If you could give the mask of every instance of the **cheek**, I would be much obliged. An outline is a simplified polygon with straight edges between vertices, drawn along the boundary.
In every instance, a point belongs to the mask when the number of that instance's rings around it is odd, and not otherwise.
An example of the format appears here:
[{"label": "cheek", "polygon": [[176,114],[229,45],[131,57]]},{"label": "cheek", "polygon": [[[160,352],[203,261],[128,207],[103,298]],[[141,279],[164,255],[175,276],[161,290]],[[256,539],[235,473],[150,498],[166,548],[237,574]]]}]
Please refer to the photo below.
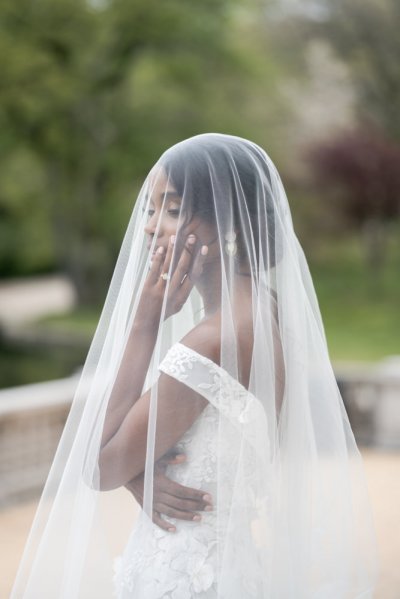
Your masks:
[{"label": "cheek", "polygon": [[179,227],[178,226],[178,220],[177,220],[170,218],[166,218],[163,223],[163,226],[165,230],[166,231],[170,234],[175,234],[175,236],[178,232]]},{"label": "cheek", "polygon": [[172,234],[176,234],[178,228],[179,220],[178,218],[174,218],[174,217],[168,214],[168,212],[165,212],[159,215],[160,223],[160,229],[161,229],[168,233]]},{"label": "cheek", "polygon": [[203,220],[199,220],[194,223],[193,231],[201,242],[207,243],[211,241],[214,241],[217,236],[218,238],[218,232],[217,227],[213,224],[209,224]]},{"label": "cheek", "polygon": [[200,229],[195,223],[191,222],[191,223],[184,227],[180,228],[177,234],[177,240],[182,243],[186,243],[188,236],[192,234],[196,235],[196,243],[203,243],[204,237]]},{"label": "cheek", "polygon": [[196,235],[197,239],[201,242],[206,243],[211,240],[214,240],[217,235],[217,229],[215,225],[206,222],[200,218],[196,217],[191,218],[185,225],[183,216],[176,224],[176,231],[177,239],[181,239],[185,238],[192,233]]}]

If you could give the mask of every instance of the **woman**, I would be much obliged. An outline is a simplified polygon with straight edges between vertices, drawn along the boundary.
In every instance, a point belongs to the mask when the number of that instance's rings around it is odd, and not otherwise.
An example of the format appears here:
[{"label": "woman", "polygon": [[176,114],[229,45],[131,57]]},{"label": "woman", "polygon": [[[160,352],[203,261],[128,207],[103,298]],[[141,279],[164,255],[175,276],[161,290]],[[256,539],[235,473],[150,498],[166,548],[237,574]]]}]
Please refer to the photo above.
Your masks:
[{"label": "woman", "polygon": [[[244,599],[364,599],[372,597],[376,578],[375,540],[362,463],[331,368],[320,313],[305,258],[294,233],[284,188],[272,161],[258,145],[238,137],[213,133],[195,136],[168,149],[151,170],[139,194],[114,273],[106,303],[81,378],[13,590],[13,597],[117,597],[121,599]],[[143,506],[134,525],[120,493],[126,486]],[[109,536],[118,515],[125,525],[115,541]],[[181,452],[185,460],[172,458]]]}]

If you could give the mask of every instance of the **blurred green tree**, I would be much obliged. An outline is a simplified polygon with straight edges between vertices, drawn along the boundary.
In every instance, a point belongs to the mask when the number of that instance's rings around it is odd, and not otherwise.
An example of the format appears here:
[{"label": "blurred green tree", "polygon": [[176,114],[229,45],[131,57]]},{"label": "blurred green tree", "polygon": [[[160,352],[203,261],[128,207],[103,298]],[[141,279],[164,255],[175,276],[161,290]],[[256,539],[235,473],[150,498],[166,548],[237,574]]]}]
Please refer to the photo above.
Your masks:
[{"label": "blurred green tree", "polygon": [[[0,124],[3,134],[0,143],[0,210],[1,218],[0,268],[7,275],[55,267],[69,274],[76,286],[81,304],[98,299],[106,287],[132,207],[138,182],[147,172],[149,167],[167,147],[185,137],[207,130],[229,131],[238,135],[254,131],[260,137],[260,114],[264,120],[264,132],[281,106],[275,96],[273,81],[278,75],[267,55],[261,56],[249,32],[254,23],[252,3],[245,0],[165,0],[161,3],[154,0],[35,0],[4,0],[0,5]],[[268,90],[268,104],[254,101],[258,89]]]}]

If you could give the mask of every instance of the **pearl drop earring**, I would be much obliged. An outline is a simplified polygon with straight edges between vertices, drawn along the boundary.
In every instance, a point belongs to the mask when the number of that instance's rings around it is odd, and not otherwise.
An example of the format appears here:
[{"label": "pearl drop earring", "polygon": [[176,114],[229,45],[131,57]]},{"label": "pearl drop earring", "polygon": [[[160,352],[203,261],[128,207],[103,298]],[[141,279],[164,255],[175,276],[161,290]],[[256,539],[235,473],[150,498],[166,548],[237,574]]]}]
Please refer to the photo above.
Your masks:
[{"label": "pearl drop earring", "polygon": [[236,232],[232,230],[226,233],[225,236],[226,243],[225,244],[225,251],[227,255],[232,256],[236,255],[237,251],[236,234]]}]

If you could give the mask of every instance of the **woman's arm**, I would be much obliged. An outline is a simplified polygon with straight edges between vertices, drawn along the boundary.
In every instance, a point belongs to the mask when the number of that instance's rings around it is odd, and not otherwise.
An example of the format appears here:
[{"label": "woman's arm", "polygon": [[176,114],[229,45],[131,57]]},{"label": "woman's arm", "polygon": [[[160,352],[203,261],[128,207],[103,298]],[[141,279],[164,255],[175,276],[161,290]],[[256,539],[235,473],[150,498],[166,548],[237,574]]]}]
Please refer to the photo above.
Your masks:
[{"label": "woman's arm", "polygon": [[138,399],[142,393],[143,387],[158,333],[157,326],[151,323],[140,322],[133,325],[110,398],[107,408],[101,443],[101,448],[104,447],[118,430],[128,412]]},{"label": "woman's arm", "polygon": [[[147,391],[133,404],[118,430],[108,442],[102,447],[99,458],[100,478],[100,490],[109,490],[125,485],[132,479],[144,471],[146,460],[147,434],[149,418],[149,412],[152,389],[157,393],[157,411],[154,462],[172,448],[199,416],[208,403],[204,397],[169,375],[161,373],[155,386]],[[200,324],[187,335],[183,341],[188,346],[215,361],[219,359],[218,348],[215,342],[216,337],[214,328],[208,324]]]},{"label": "woman's arm", "polygon": [[[100,490],[110,490],[124,485],[145,470],[147,435],[151,389],[136,401],[125,418],[117,433],[113,437],[102,449],[99,457],[100,479]],[[158,460],[167,450],[171,449],[193,423],[207,404],[207,400],[192,391],[179,382],[165,374],[161,373],[158,383],[157,414],[157,431],[156,435],[154,461]]]},{"label": "woman's arm", "polygon": [[[200,248],[194,249],[193,241],[187,238],[182,248],[177,248],[178,261],[172,273],[168,288],[168,297],[164,299],[166,284],[160,277],[161,273],[169,271],[171,263],[174,245],[170,240],[166,253],[162,246],[153,257],[152,263],[143,288],[133,324],[110,397],[107,408],[101,442],[102,449],[118,431],[129,411],[142,394],[144,382],[155,346],[164,302],[165,306],[164,320],[181,309],[193,287],[194,282],[202,271],[203,263],[208,249],[200,253]],[[189,272],[191,277],[186,277],[184,283],[180,284],[184,275]]]}]

